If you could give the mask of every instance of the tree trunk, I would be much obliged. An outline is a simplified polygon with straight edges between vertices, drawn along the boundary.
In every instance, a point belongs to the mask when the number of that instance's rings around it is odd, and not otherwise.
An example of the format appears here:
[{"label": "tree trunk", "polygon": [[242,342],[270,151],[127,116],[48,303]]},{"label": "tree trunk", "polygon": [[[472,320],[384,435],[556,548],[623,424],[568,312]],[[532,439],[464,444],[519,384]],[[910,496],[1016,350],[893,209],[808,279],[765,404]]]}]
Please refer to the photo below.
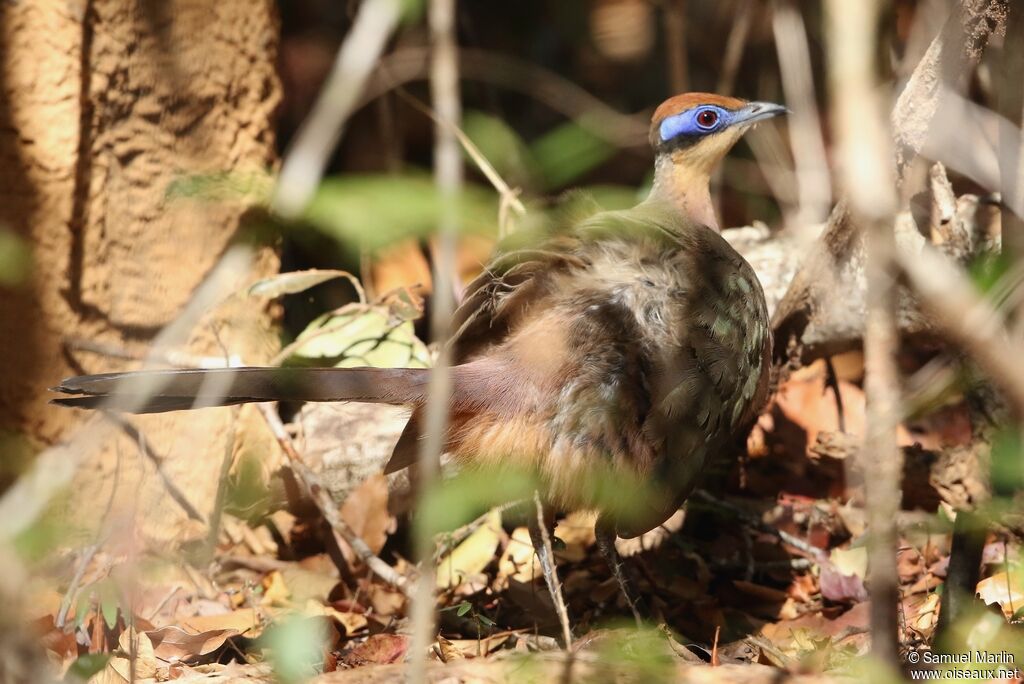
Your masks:
[{"label": "tree trunk", "polygon": [[[18,235],[32,250],[33,268],[25,280],[0,294],[0,429],[41,446],[69,438],[76,426],[98,417],[48,406],[46,388],[65,375],[128,368],[132,363],[66,349],[67,340],[86,339],[138,354],[177,316],[235,239],[249,207],[240,199],[179,198],[167,193],[173,182],[193,174],[262,172],[276,164],[272,119],[280,96],[275,67],[278,28],[272,0],[80,0],[73,2],[4,2],[0,9],[0,227]],[[131,420],[164,461],[164,472],[206,519],[213,510],[222,458],[239,450],[238,440],[253,431],[238,430],[231,410],[214,410]],[[132,513],[143,515],[149,535],[162,539],[179,534],[184,517],[150,462],[138,457],[136,440],[123,439],[85,461],[75,488],[98,520],[108,500],[131,499]],[[179,343],[193,353],[222,356],[226,351],[254,364],[267,359],[277,342],[269,335],[270,315],[262,302],[236,298],[208,310]],[[275,252],[264,246],[231,286],[237,288],[278,269]]]}]

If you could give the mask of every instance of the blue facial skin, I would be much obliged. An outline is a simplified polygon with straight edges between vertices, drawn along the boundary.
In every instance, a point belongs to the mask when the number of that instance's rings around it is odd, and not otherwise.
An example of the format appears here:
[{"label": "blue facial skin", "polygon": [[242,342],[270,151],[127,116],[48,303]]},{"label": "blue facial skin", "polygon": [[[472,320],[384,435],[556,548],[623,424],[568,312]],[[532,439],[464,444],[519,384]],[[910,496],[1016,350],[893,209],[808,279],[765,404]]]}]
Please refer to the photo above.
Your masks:
[{"label": "blue facial skin", "polygon": [[[680,136],[691,137],[699,137],[719,131],[727,127],[732,123],[733,113],[726,109],[712,105],[702,105],[664,119],[660,125],[659,132],[662,141],[664,142]],[[718,115],[715,123],[710,126],[704,126],[698,123],[698,116],[704,111],[712,111]]]}]

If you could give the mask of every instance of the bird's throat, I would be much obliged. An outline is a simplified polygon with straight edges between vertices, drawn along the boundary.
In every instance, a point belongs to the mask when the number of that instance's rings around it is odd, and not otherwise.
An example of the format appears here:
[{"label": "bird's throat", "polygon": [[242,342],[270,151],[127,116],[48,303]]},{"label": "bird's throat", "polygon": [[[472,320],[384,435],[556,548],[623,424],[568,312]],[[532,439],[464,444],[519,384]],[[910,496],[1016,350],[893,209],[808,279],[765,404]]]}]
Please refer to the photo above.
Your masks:
[{"label": "bird's throat", "polygon": [[698,223],[703,224],[719,233],[720,229],[711,199],[710,190],[710,169],[705,169],[700,165],[691,165],[675,160],[668,154],[660,154],[655,160],[655,174],[650,199],[670,203],[684,216]]}]

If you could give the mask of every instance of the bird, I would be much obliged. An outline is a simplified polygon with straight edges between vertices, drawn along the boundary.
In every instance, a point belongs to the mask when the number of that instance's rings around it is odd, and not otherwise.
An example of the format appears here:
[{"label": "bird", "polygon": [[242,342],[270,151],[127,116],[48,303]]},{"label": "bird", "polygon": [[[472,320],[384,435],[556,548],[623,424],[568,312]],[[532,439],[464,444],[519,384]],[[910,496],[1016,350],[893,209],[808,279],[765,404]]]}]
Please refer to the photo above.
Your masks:
[{"label": "bird", "polygon": [[[710,194],[710,175],[735,143],[756,123],[787,112],[784,106],[707,93],[684,93],[668,99],[653,112],[648,138],[654,153],[654,180],[648,196],[630,209],[602,211],[561,223],[539,239],[501,248],[470,285],[453,317],[450,342],[452,384],[445,449],[462,468],[523,468],[536,475],[543,504],[552,510],[597,510],[596,545],[610,566],[638,622],[642,614],[615,550],[615,537],[632,538],[661,525],[687,500],[711,460],[733,448],[752,426],[768,397],[772,337],[763,290],[754,271],[721,235]],[[412,406],[411,416],[384,471],[390,474],[416,462],[428,392],[429,369],[244,367],[240,368],[151,370],[71,377],[52,389],[64,395],[53,402],[64,406],[148,413],[276,400],[369,402]],[[557,581],[536,522],[529,526],[549,590],[555,595]],[[612,488],[587,485],[603,476]]]}]

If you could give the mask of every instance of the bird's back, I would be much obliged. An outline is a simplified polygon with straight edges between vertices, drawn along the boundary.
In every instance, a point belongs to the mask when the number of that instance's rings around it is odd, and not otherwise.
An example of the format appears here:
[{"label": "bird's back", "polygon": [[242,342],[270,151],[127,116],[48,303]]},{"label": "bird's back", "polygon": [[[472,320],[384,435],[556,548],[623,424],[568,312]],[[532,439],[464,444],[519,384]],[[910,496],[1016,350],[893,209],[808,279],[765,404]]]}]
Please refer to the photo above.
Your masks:
[{"label": "bird's back", "polygon": [[663,522],[692,489],[706,462],[748,426],[766,397],[770,335],[763,292],[750,266],[714,230],[685,221],[671,207],[648,201],[630,210],[598,213],[533,248],[515,250],[497,258],[472,285],[456,317],[459,327],[452,343],[466,396],[454,405],[448,449],[467,465],[531,468],[539,474],[553,503],[568,508],[605,508],[608,479],[622,486],[623,496],[634,490],[639,511],[618,521],[622,536],[636,535]]}]

